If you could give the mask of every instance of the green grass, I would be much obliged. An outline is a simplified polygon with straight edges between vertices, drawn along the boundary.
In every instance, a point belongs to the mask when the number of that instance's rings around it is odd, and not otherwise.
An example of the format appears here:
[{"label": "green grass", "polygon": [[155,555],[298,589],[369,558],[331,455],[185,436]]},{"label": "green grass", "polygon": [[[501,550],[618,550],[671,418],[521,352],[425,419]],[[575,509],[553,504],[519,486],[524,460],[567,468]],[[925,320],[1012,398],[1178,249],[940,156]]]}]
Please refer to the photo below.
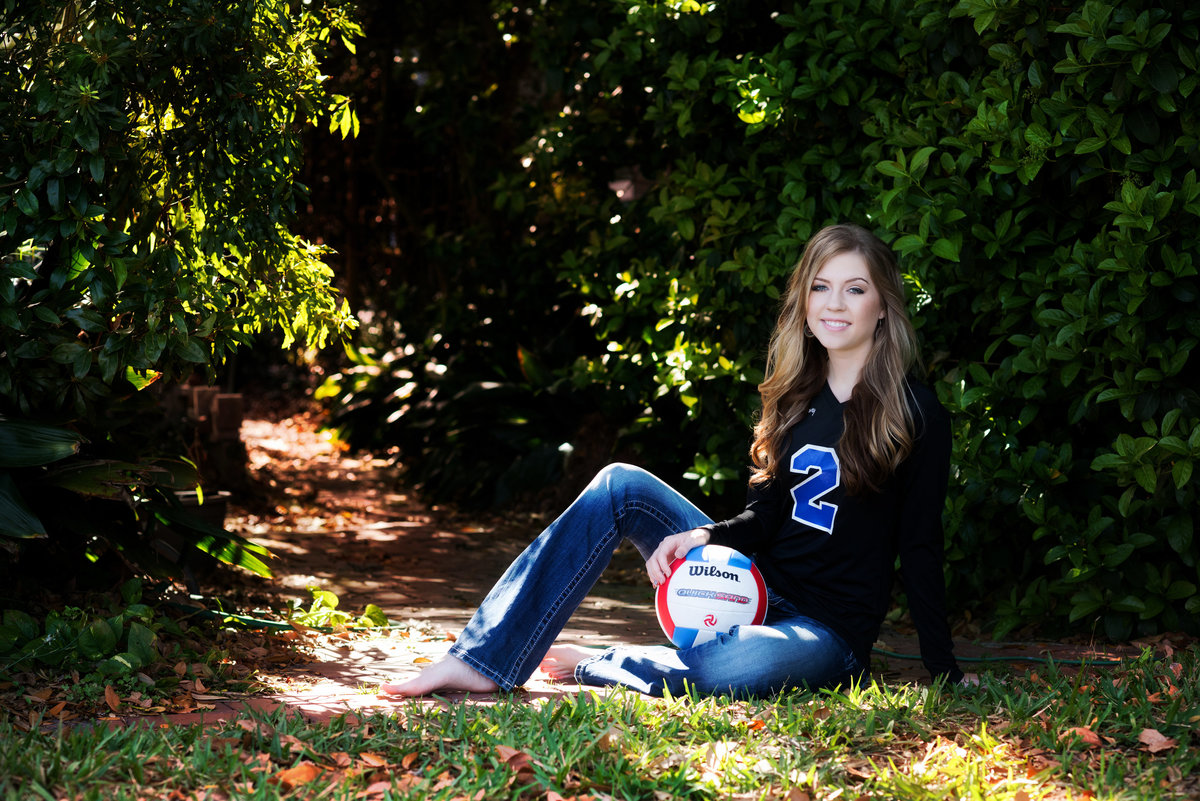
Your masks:
[{"label": "green grass", "polygon": [[[493,705],[462,703],[449,706],[409,704],[395,712],[313,725],[283,712],[252,716],[215,727],[67,727],[43,733],[21,731],[15,719],[0,721],[0,799],[278,799],[505,799],[593,798],[598,799],[871,799],[1013,801],[1080,798],[1119,799],[1196,798],[1200,793],[1200,760],[1192,738],[1200,716],[1200,653],[1195,647],[1167,658],[1146,655],[1117,667],[1072,669],[1042,666],[1019,673],[986,675],[984,686],[972,689],[873,684],[839,693],[793,694],[769,701],[688,698],[653,699],[622,691],[602,696],[588,692],[543,703],[516,694]],[[1149,729],[1168,739],[1154,741]]]}]

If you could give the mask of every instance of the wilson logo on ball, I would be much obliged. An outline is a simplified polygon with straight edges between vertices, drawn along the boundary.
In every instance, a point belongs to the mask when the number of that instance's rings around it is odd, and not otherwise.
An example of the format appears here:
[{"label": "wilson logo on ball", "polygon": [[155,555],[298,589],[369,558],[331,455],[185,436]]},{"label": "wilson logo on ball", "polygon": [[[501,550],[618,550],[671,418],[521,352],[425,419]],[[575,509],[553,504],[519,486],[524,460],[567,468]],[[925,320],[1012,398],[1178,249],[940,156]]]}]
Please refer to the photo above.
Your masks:
[{"label": "wilson logo on ball", "polygon": [[674,644],[682,648],[698,645],[740,625],[760,624],[766,615],[766,591],[761,575],[750,559],[736,550],[722,546],[708,545],[695,548],[672,564],[670,576],[658,588],[656,594],[656,610],[659,622],[667,636]]},{"label": "wilson logo on ball", "polygon": [[736,582],[740,582],[740,577],[738,573],[729,571],[725,571],[713,566],[688,565],[688,571],[691,576],[707,576],[721,578]]}]

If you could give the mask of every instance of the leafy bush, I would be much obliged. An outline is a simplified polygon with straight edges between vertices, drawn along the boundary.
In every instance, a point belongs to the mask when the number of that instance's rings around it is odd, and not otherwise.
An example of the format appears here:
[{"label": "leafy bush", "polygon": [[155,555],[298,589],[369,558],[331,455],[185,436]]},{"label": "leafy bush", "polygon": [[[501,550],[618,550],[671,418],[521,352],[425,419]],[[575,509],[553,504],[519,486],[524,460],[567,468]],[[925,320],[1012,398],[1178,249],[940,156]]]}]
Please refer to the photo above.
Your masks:
[{"label": "leafy bush", "polygon": [[[266,549],[224,529],[222,523],[184,502],[184,491],[190,490],[204,500],[195,466],[186,460],[143,457],[149,439],[162,436],[161,430],[147,423],[155,410],[141,406],[143,414],[108,418],[103,431],[126,448],[124,453],[108,442],[96,449],[77,432],[61,427],[0,419],[0,547],[15,555],[13,569],[0,574],[18,585],[30,580],[65,587],[70,577],[109,583],[134,569],[159,577],[182,578],[195,591],[197,568],[208,559],[235,565],[268,577],[271,572],[261,557],[269,555]],[[122,405],[127,414],[139,409],[128,402]],[[140,429],[136,434],[126,430],[131,425]]]},{"label": "leafy bush", "polygon": [[264,326],[279,328],[316,345],[348,324],[348,310],[335,303],[321,256],[327,251],[298,239],[284,227],[304,189],[294,180],[301,154],[296,123],[331,118],[345,132],[351,121],[346,99],[325,91],[317,63],[331,33],[350,36],[356,28],[336,4],[294,14],[281,2],[234,6],[198,0],[176,4],[124,3],[119,10],[100,3],[25,4],[6,13],[2,35],[11,69],[3,72],[0,110],[9,124],[0,155],[7,181],[0,193],[0,252],[4,257],[0,312],[5,334],[0,396],[6,410],[86,412],[129,368],[178,376],[215,363]]},{"label": "leafy bush", "polygon": [[[86,457],[103,460],[109,475],[99,480],[114,496],[122,485],[146,487],[153,457],[180,455],[137,435],[129,417],[147,411],[143,387],[160,377],[176,381],[199,371],[211,376],[226,357],[260,330],[280,329],[286,346],[320,346],[352,325],[346,302],[338,303],[324,259],[329,250],[298,238],[288,226],[306,189],[297,181],[303,124],[327,123],[345,137],[356,125],[347,99],[327,91],[317,62],[338,38],[346,41],[359,32],[342,3],[293,4],[275,0],[247,5],[191,0],[176,3],[126,2],[16,3],[8,0],[0,26],[0,44],[7,68],[0,72],[0,114],[6,122],[0,151],[0,413],[10,426],[32,421],[68,427],[91,445]],[[75,518],[51,533],[80,537],[107,519],[86,504],[74,505]],[[11,508],[17,483],[45,485],[45,470],[33,469],[23,482],[4,472],[0,482],[0,502]],[[68,464],[51,470],[61,480],[66,469],[97,471],[97,464]],[[122,526],[137,509],[122,512]],[[131,454],[133,441],[147,447]]]},{"label": "leafy bush", "polygon": [[82,669],[86,673],[94,672],[100,675],[129,675],[159,663],[161,659],[157,632],[164,628],[179,633],[173,622],[156,614],[153,608],[142,602],[142,586],[139,580],[131,579],[121,586],[122,603],[115,603],[108,616],[102,616],[74,607],[49,612],[41,623],[29,614],[18,609],[5,609],[0,617],[0,674],[30,670],[39,666]]},{"label": "leafy bush", "polygon": [[728,419],[746,419],[753,406],[754,363],[770,319],[769,306],[807,235],[824,223],[847,218],[876,227],[901,255],[937,389],[957,419],[954,485],[948,515],[953,594],[960,599],[1003,589],[996,633],[1051,615],[1070,623],[1100,618],[1111,637],[1197,624],[1194,463],[1200,452],[1200,400],[1183,372],[1200,330],[1195,262],[1198,203],[1195,107],[1196,11],[1091,2],[1078,11],[962,2],[948,16],[934,3],[903,9],[880,3],[816,2],[774,16],[738,6],[628,7],[627,23],[592,45],[553,151],[531,146],[540,177],[584,155],[572,148],[619,87],[645,87],[634,95],[675,161],[659,165],[653,192],[611,217],[594,217],[586,246],[565,250],[562,273],[596,298],[591,312],[610,352],[606,375],[641,373],[641,398],[678,397],[696,433],[696,464],[741,464]]}]

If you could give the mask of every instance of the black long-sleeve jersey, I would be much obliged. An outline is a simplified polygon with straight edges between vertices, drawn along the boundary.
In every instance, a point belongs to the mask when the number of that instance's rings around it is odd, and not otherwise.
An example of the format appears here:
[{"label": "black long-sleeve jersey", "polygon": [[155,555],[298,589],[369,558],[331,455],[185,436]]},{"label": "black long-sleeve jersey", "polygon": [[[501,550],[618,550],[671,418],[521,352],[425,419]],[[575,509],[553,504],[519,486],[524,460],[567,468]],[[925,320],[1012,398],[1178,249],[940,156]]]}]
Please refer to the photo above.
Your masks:
[{"label": "black long-sleeve jersey", "polygon": [[917,430],[913,451],[877,493],[847,494],[841,482],[841,465],[835,448],[844,428],[843,407],[827,385],[812,402],[808,414],[790,431],[790,470],[749,491],[745,510],[735,518],[711,525],[712,541],[753,555],[768,587],[797,605],[801,613],[831,627],[850,645],[862,665],[868,665],[870,652],[889,607],[897,556],[900,561],[901,578],[919,636],[922,660],[931,674],[957,682],[963,676],[955,660],[945,612],[943,517],[951,445],[949,417],[929,387],[910,382],[908,396]]}]

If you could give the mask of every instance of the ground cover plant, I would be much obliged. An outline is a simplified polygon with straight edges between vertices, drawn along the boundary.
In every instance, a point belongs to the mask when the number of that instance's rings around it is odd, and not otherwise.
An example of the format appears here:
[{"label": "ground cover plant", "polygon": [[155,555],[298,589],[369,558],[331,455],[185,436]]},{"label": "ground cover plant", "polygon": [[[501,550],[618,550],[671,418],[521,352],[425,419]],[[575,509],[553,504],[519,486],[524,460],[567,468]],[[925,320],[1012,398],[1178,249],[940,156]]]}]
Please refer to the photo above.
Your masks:
[{"label": "ground cover plant", "polygon": [[588,692],[535,703],[519,695],[490,704],[397,704],[394,711],[311,724],[285,710],[253,713],[208,728],[148,725],[22,728],[12,716],[0,721],[0,798],[146,799],[168,798],[494,799],[804,799],[859,798],[1036,800],[1077,798],[1144,799],[1196,797],[1200,783],[1194,733],[1200,716],[1200,651],[1194,646],[1178,653],[1166,645],[1115,667],[1039,665],[1023,671],[996,670],[978,688],[871,684],[835,693],[799,693],[758,701],[685,697],[654,699],[623,691],[604,695]]},{"label": "ground cover plant", "polygon": [[264,676],[282,665],[303,661],[307,641],[297,630],[277,631],[273,635],[231,623],[227,615],[206,609],[163,584],[144,589],[142,580],[131,579],[112,592],[22,598],[22,607],[0,608],[0,716],[30,728],[38,720],[69,724],[114,714],[139,716],[190,712],[212,708],[213,692],[251,692],[265,688]]}]

